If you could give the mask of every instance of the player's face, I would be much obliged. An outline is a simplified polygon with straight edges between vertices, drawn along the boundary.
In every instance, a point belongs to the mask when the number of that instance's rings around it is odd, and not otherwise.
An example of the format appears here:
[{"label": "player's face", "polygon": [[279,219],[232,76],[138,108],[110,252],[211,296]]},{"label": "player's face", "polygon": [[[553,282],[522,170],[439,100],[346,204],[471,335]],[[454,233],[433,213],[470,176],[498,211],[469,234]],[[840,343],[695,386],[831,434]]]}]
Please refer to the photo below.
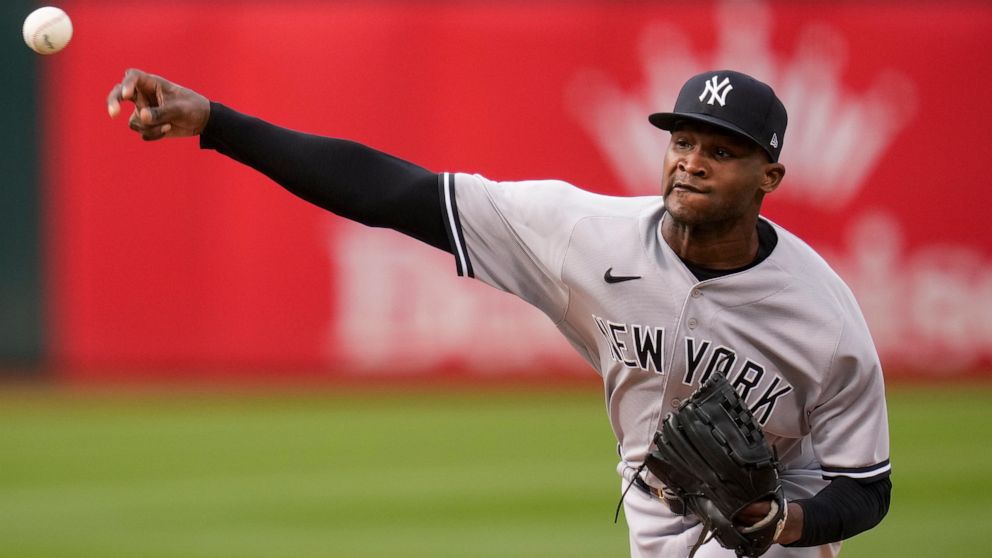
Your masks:
[{"label": "player's face", "polygon": [[764,195],[777,187],[784,172],[782,165],[770,162],[766,153],[758,146],[748,139],[702,123],[683,123],[674,130],[665,156],[662,191],[667,211],[675,222],[689,226],[731,228],[738,223],[746,224],[756,218]]}]

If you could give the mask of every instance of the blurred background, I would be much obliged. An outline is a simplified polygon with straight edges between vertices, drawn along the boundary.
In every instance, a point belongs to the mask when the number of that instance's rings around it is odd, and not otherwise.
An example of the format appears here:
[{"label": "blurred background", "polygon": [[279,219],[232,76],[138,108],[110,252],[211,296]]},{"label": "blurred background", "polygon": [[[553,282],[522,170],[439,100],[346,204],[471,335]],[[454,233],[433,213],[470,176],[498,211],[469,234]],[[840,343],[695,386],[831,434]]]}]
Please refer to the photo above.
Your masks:
[{"label": "blurred background", "polygon": [[992,519],[989,381],[992,377],[992,232],[988,226],[992,69],[992,7],[981,1],[845,1],[577,2],[387,1],[65,1],[76,31],[66,50],[44,58],[28,50],[19,36],[22,21],[38,3],[12,0],[0,6],[4,67],[0,193],[0,556],[624,556],[627,531],[612,521],[619,490],[599,380],[543,315],[507,295],[457,277],[452,258],[399,235],[346,222],[298,200],[255,172],[199,147],[195,138],[147,144],[105,113],[106,94],[130,66],[157,73],[224,104],[290,128],[359,141],[438,171],[476,172],[494,179],[560,178],[596,192],[627,195],[657,194],[665,135],[647,124],[646,114],[670,108],[685,78],[706,69],[735,68],[771,83],[791,116],[782,159],[788,170],[784,185],[766,201],[766,215],[810,242],[851,285],[866,315],[888,376],[894,489],[893,511],[881,526],[846,543],[843,556],[988,556],[979,527]]}]

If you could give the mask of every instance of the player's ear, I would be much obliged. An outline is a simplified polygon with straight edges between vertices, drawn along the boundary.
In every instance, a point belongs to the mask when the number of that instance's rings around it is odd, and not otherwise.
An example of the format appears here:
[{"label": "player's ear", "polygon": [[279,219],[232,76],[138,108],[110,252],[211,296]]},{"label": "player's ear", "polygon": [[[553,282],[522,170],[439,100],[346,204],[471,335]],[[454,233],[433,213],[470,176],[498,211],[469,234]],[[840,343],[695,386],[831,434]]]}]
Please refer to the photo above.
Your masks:
[{"label": "player's ear", "polygon": [[778,188],[785,174],[785,167],[780,163],[769,163],[765,165],[760,188],[765,194],[771,193],[773,191]]}]

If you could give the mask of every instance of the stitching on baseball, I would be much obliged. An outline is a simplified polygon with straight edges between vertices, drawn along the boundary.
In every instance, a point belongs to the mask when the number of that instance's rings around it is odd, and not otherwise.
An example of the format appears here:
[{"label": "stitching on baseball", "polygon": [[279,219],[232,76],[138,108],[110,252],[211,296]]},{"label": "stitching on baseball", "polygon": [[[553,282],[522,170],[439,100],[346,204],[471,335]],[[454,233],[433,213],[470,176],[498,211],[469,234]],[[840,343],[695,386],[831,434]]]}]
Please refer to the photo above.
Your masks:
[{"label": "stitching on baseball", "polygon": [[[38,43],[39,36],[43,35],[44,31],[60,22],[67,17],[65,14],[59,14],[58,17],[49,20],[42,23],[35,32],[32,37],[32,44],[37,48],[39,48]],[[44,47],[48,45],[43,43]]]}]

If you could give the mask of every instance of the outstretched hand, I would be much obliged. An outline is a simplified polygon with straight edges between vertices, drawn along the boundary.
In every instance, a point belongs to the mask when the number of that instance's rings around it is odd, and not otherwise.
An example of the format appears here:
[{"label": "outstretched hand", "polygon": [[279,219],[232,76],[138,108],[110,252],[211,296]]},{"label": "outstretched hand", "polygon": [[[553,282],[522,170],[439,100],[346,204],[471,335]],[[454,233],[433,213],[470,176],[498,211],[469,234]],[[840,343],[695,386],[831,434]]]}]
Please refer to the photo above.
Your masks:
[{"label": "outstretched hand", "polygon": [[173,83],[161,77],[135,69],[130,69],[125,72],[123,80],[110,91],[107,100],[107,108],[111,117],[116,117],[121,111],[121,103],[127,101],[134,103],[134,110],[129,119],[129,127],[141,135],[142,139],[149,141],[170,137],[194,136],[200,134],[206,125],[210,114],[210,103],[207,98],[191,90]]}]

